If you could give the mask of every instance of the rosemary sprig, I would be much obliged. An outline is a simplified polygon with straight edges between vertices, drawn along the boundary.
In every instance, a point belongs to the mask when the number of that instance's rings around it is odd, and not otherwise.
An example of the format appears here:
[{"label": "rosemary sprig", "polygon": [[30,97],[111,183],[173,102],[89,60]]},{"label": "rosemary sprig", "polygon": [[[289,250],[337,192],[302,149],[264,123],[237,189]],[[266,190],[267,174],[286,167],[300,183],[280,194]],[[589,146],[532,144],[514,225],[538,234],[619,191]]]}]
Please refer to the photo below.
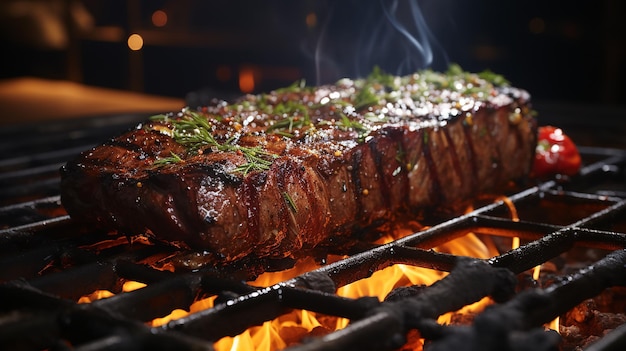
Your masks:
[{"label": "rosemary sprig", "polygon": [[[238,166],[233,171],[246,175],[252,171],[259,171],[268,170],[272,164],[272,160],[278,156],[268,152],[257,146],[253,147],[246,147],[232,143],[235,138],[232,137],[222,143],[218,142],[213,135],[213,127],[207,118],[196,112],[184,109],[181,118],[171,118],[166,115],[157,115],[150,118],[153,120],[167,122],[172,125],[172,136],[175,141],[185,146],[191,151],[196,152],[207,148],[214,152],[234,152],[242,154],[246,158],[246,163]],[[165,160],[158,164],[167,164]]]},{"label": "rosemary sprig", "polygon": [[279,157],[274,154],[269,153],[265,151],[260,147],[242,147],[238,145],[229,145],[232,147],[227,151],[240,151],[246,159],[247,163],[240,165],[235,168],[235,172],[241,173],[245,176],[252,171],[260,171],[269,170],[272,164],[272,159]]},{"label": "rosemary sprig", "polygon": [[153,166],[158,166],[156,167],[163,166],[169,164],[178,163],[183,161],[183,160],[180,156],[175,153],[171,151],[170,152],[171,156],[158,159],[159,160],[154,161]]},{"label": "rosemary sprig", "polygon": [[298,212],[295,202],[292,198],[287,192],[284,192],[282,193],[283,197],[293,212],[296,213]]},{"label": "rosemary sprig", "polygon": [[[486,71],[479,73],[464,72],[459,65],[452,64],[445,73],[438,73],[431,70],[424,70],[402,77],[386,74],[376,66],[366,79],[347,80],[332,88],[330,93],[314,104],[317,96],[311,95],[315,88],[306,86],[303,80],[296,82],[290,86],[265,95],[247,96],[245,100],[232,104],[223,105],[224,110],[215,110],[209,118],[203,114],[185,108],[179,115],[156,115],[152,119],[164,123],[146,127],[170,136],[187,148],[182,156],[205,152],[234,152],[245,157],[245,163],[235,167],[234,172],[245,174],[254,171],[268,170],[277,156],[259,146],[249,147],[238,145],[243,121],[250,117],[255,121],[254,133],[271,133],[288,138],[298,138],[302,135],[313,135],[327,126],[355,133],[359,142],[364,142],[373,130],[388,122],[388,116],[395,120],[402,120],[390,108],[387,112],[386,105],[402,104],[402,108],[413,105],[420,107],[452,101],[458,96],[468,96],[476,99],[485,98],[497,92],[497,86],[509,84],[502,76]],[[155,165],[171,164],[183,160],[177,154],[154,161]],[[423,132],[423,142],[428,145],[430,136],[427,130]],[[234,121],[239,128],[230,128],[221,123]],[[256,126],[257,121],[265,122],[267,127],[264,131]],[[405,104],[404,99],[413,99],[413,104]],[[227,112],[223,118],[219,116],[223,111]],[[407,162],[408,170],[412,162]]]},{"label": "rosemary sprig", "polygon": [[301,102],[292,100],[287,101],[278,103],[277,105],[273,106],[272,111],[270,111],[277,115],[288,116],[296,116],[300,115],[304,116],[308,119],[308,107]]},{"label": "rosemary sprig", "polygon": [[278,131],[289,133],[293,132],[294,129],[298,129],[306,127],[311,125],[311,121],[307,113],[303,116],[289,116],[275,122],[266,129],[267,132],[273,132],[278,133]]}]

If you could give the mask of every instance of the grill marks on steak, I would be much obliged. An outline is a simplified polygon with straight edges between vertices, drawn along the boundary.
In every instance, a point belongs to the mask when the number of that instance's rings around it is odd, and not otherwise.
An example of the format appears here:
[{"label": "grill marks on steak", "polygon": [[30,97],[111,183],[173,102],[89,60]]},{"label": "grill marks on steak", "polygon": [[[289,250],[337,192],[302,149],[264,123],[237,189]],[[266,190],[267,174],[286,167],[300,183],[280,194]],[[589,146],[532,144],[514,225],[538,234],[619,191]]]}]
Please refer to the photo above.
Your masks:
[{"label": "grill marks on steak", "polygon": [[[424,84],[429,72],[394,79],[392,86],[397,95],[389,93],[390,85],[376,80],[343,81],[337,85],[275,92],[265,95],[249,96],[234,104],[219,103],[201,112],[183,111],[158,121],[150,121],[83,154],[62,169],[62,202],[72,217],[130,234],[147,233],[157,239],[177,245],[216,253],[225,263],[250,255],[277,258],[291,255],[299,250],[331,242],[335,237],[352,235],[355,231],[393,220],[394,216],[436,207],[459,208],[463,202],[479,194],[497,191],[509,181],[522,178],[529,172],[534,150],[536,124],[528,109],[528,95],[523,91],[507,87],[499,88],[475,75],[435,76],[483,89],[474,95]],[[191,117],[205,117],[216,144],[189,144],[182,136],[197,136],[200,129],[183,130],[180,121]],[[250,163],[249,155],[241,150],[261,150],[257,155],[268,163],[267,169],[241,170]],[[378,103],[355,109],[359,102],[354,100],[364,88],[378,95]],[[180,160],[161,162],[175,156]]]}]

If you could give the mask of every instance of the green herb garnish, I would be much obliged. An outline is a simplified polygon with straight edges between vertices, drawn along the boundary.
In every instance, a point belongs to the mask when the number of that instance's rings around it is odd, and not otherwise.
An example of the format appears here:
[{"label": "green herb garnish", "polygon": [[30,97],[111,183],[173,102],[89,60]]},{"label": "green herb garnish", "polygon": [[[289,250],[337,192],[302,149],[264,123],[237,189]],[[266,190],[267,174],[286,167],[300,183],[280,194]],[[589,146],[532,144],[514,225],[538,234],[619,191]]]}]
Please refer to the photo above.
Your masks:
[{"label": "green herb garnish", "polygon": [[465,73],[461,67],[460,65],[453,63],[451,64],[450,64],[446,72],[446,75],[450,77],[456,77],[464,75]]},{"label": "green herb garnish", "polygon": [[485,70],[485,71],[478,73],[478,76],[483,79],[491,83],[496,86],[510,85],[510,82],[501,75],[494,73],[493,72],[489,70]]},{"label": "green herb garnish", "polygon": [[283,197],[289,206],[293,211],[295,213],[299,212],[294,201],[291,197],[287,192],[284,192],[282,193]]},{"label": "green herb garnish", "polygon": [[247,148],[236,146],[236,150],[240,150],[243,154],[247,161],[247,163],[240,165],[235,168],[235,172],[241,173],[245,175],[252,171],[258,171],[269,170],[272,164],[271,158],[276,158],[278,155],[271,154],[265,151],[260,147],[247,147]]},{"label": "green herb garnish", "polygon": [[306,87],[306,80],[302,79],[296,81],[289,86],[282,88],[276,89],[275,92],[280,93],[295,92],[299,92],[305,89]]},{"label": "green herb garnish", "polygon": [[294,129],[298,129],[310,126],[311,122],[308,113],[303,116],[290,116],[282,119],[275,122],[266,129],[266,132],[276,132],[277,134],[281,134],[278,132],[284,132],[291,133]]},{"label": "green herb garnish", "polygon": [[359,92],[355,96],[353,101],[355,110],[359,110],[363,108],[378,104],[379,102],[379,96],[376,95],[374,88],[371,84],[365,84]]},{"label": "green herb garnish", "polygon": [[[357,141],[361,142],[390,118],[395,123],[403,123],[403,114],[421,114],[423,110],[430,111],[433,105],[441,103],[456,103],[453,107],[462,113],[467,105],[459,105],[457,97],[471,97],[475,99],[488,99],[498,93],[495,87],[509,84],[503,77],[488,70],[478,73],[465,72],[458,64],[451,64],[445,73],[423,70],[405,76],[399,77],[385,73],[377,66],[365,79],[348,80],[328,89],[328,96],[322,97],[313,93],[315,88],[307,87],[304,80],[297,81],[289,86],[264,95],[248,96],[245,100],[232,104],[225,103],[214,109],[209,109],[209,116],[185,108],[180,114],[158,115],[151,118],[156,121],[161,121],[165,124],[145,127],[168,135],[187,148],[183,154],[160,158],[153,162],[155,166],[184,162],[184,157],[207,152],[234,152],[245,157],[245,163],[235,167],[234,171],[245,175],[250,172],[268,170],[277,156],[265,150],[264,146],[248,147],[239,145],[238,139],[245,133],[252,133],[256,135],[273,134],[291,139],[318,133],[318,127],[331,126],[340,130],[353,132],[344,137],[357,136]],[[409,171],[412,167],[403,150],[398,150],[397,161]],[[431,136],[426,129],[422,136],[424,144],[429,144]],[[298,140],[283,140],[289,144]]]},{"label": "green herb garnish", "polygon": [[374,66],[371,72],[366,79],[367,82],[371,84],[377,83],[390,88],[396,89],[395,82],[396,77],[390,74],[386,73],[378,66]]},{"label": "green herb garnish", "polygon": [[288,100],[289,101],[282,102],[273,107],[272,113],[279,115],[304,115],[308,116],[308,109],[305,105],[298,101]]},{"label": "green herb garnish", "polygon": [[368,128],[356,120],[351,119],[346,115],[343,113],[341,113],[341,119],[337,121],[336,120],[336,125],[338,125],[342,130],[346,131],[353,130],[358,132],[359,133],[367,132]]},{"label": "green herb garnish", "polygon": [[234,152],[241,153],[245,158],[247,162],[235,168],[235,172],[242,173],[245,175],[252,171],[257,171],[268,170],[272,163],[272,159],[279,156],[270,153],[259,147],[248,147],[232,144],[234,136],[222,143],[218,142],[213,135],[213,127],[205,116],[185,108],[183,114],[180,118],[171,118],[165,115],[158,115],[151,117],[152,120],[168,122],[172,125],[172,136],[175,141],[183,145],[193,152],[208,149],[214,152],[218,151],[225,152]]},{"label": "green herb garnish", "polygon": [[183,160],[180,156],[171,151],[170,152],[171,156],[158,159],[153,164],[153,166],[160,166],[182,162]]},{"label": "green herb garnish", "polygon": [[[362,84],[361,88],[354,97],[353,102],[354,108],[358,110],[360,109],[378,104],[384,95],[385,89],[397,90],[396,82],[395,84],[396,77],[384,72],[377,66],[375,66],[372,71],[367,77],[366,79],[362,80]],[[378,94],[378,92],[382,92],[384,94]]]}]

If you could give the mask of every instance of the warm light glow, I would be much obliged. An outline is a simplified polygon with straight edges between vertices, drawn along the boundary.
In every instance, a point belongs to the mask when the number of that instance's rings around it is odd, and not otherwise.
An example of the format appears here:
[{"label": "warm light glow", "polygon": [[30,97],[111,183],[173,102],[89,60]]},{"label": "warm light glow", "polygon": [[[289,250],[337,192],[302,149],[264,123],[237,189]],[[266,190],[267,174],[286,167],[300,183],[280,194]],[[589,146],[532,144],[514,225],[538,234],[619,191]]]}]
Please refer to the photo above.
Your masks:
[{"label": "warm light glow", "polygon": [[152,14],[151,21],[152,19],[152,24],[156,27],[163,27],[167,24],[168,18],[167,14],[165,11],[161,10],[157,10]]},{"label": "warm light glow", "polygon": [[131,50],[136,51],[141,50],[143,46],[143,38],[138,34],[131,34],[128,39],[127,42],[128,46]]},{"label": "warm light glow", "polygon": [[[107,290],[97,290],[92,293],[88,295],[81,297],[78,301],[78,303],[90,303],[97,300],[108,298],[115,295],[115,294]],[[122,287],[122,292],[128,292],[142,288],[146,286],[146,284],[140,282],[132,281],[125,281]]]},{"label": "warm light glow", "polygon": [[157,318],[152,321],[151,325],[155,327],[160,326],[167,323],[172,320],[175,320],[184,317],[190,313],[198,312],[199,311],[208,309],[213,307],[216,296],[212,296],[207,298],[199,300],[193,303],[190,307],[188,311],[181,309],[177,309],[173,310],[170,314],[161,318]]},{"label": "warm light glow", "polygon": [[127,292],[133,291],[144,287],[147,285],[144,283],[139,282],[135,281],[127,281],[123,284],[122,291]]},{"label": "warm light glow", "polygon": [[474,234],[470,232],[465,236],[443,244],[434,249],[439,252],[448,253],[456,255],[479,258],[488,258],[497,255],[498,253],[494,246],[488,246]]},{"label": "warm light glow", "polygon": [[499,200],[502,200],[504,203],[508,208],[511,215],[511,220],[515,222],[519,222],[519,218],[516,206],[515,205],[510,198],[509,198],[505,196],[504,197],[500,197]]},{"label": "warm light glow", "polygon": [[189,312],[182,309],[176,309],[170,312],[170,314],[166,316],[161,318],[157,318],[152,321],[152,326],[156,326],[155,327],[163,325],[169,322],[169,321],[179,319],[189,314]]},{"label": "warm light glow", "polygon": [[214,349],[219,351],[252,350],[262,350],[266,351],[275,350],[281,350],[297,342],[304,337],[310,334],[315,328],[324,328],[315,316],[315,314],[304,310],[295,310],[272,321],[265,322],[262,326],[249,328],[244,332],[234,337],[224,337],[214,344]]},{"label": "warm light glow", "polygon": [[541,265],[538,265],[534,267],[532,276],[535,281],[538,281],[540,276],[541,269]]},{"label": "warm light glow", "polygon": [[[502,199],[509,209],[511,216],[511,220],[514,222],[519,222],[519,218],[517,210],[514,203],[507,197],[503,197]],[[534,281],[538,281],[540,274],[542,266],[538,265],[534,267],[532,274]],[[512,249],[517,249],[520,245],[520,237],[512,237]]]},{"label": "warm light glow", "polygon": [[116,295],[111,292],[107,290],[98,290],[86,296],[82,296],[78,301],[79,304],[88,303],[90,303],[94,301],[107,298]]},{"label": "warm light glow", "polygon": [[229,65],[221,65],[217,67],[216,72],[216,76],[219,81],[226,82],[230,80],[232,76],[232,71]]},{"label": "warm light glow", "polygon": [[[519,222],[519,217],[514,203],[507,197],[502,197],[501,199],[508,208],[511,215],[511,220],[514,222]],[[512,239],[512,249],[517,249],[520,245],[520,239],[519,237],[515,237],[513,238]]]},{"label": "warm light glow", "polygon": [[255,71],[251,68],[241,68],[239,72],[239,87],[242,93],[250,93],[254,91],[255,85]]},{"label": "warm light glow", "polygon": [[[289,313],[255,327],[250,328],[235,337],[225,337],[214,343],[214,349],[218,351],[256,350],[271,351],[283,349],[300,342],[305,337],[311,335],[323,335],[347,327],[349,320],[333,316],[317,315],[313,312],[302,310],[294,310]],[[402,264],[396,264],[375,272],[368,278],[356,281],[340,288],[336,292],[338,296],[353,298],[371,296],[383,301],[390,292],[397,287],[415,285],[431,285],[449,273]],[[435,248],[439,252],[444,252],[471,257],[482,258],[492,257],[498,254],[495,246],[486,244],[471,232]],[[267,287],[294,277],[320,266],[312,257],[301,261],[293,268],[278,272],[271,272],[263,274],[249,284],[253,286]],[[156,327],[186,316],[191,313],[212,308],[216,297],[213,296],[193,303],[188,310],[176,309],[166,316],[155,319],[149,324]],[[488,298],[485,298],[475,303],[464,307],[456,314],[478,313],[493,302]],[[413,233],[414,229],[405,228],[396,230],[378,240],[377,244],[387,243],[405,235]],[[99,291],[80,300],[84,303],[114,295],[107,291]],[[123,291],[130,291],[144,286],[141,282],[125,282]],[[448,313],[438,317],[438,324],[450,324],[454,313]],[[412,348],[421,349],[422,341],[410,344]],[[331,256],[329,262],[343,258]],[[512,213],[517,216],[514,207]]]},{"label": "warm light glow", "polygon": [[317,23],[317,16],[314,12],[310,12],[312,13],[307,14],[305,20],[306,24],[308,28],[312,28],[316,27]]},{"label": "warm light glow", "polygon": [[558,333],[560,333],[560,317],[558,317],[549,323],[548,328],[554,330]]},{"label": "warm light glow", "polygon": [[[221,339],[213,346],[218,351],[253,350],[273,351],[288,347],[292,343],[298,342],[316,328],[328,332],[344,328],[350,321],[344,318],[316,316],[313,312],[302,310],[297,310],[271,321],[265,322],[262,326],[250,328],[243,333],[233,338],[227,337]],[[368,278],[360,280],[337,289],[337,295],[350,298],[356,298],[366,296],[376,296],[381,302],[395,288],[402,286],[419,285],[430,285],[444,277],[448,273],[402,264],[397,264],[375,272]],[[482,243],[475,235],[470,233],[437,248],[438,251],[448,252],[482,258],[491,257],[498,254]],[[261,286],[268,286],[296,275],[302,268],[294,268],[284,272],[262,274],[252,285]],[[492,302],[489,298],[485,298],[480,301],[464,307],[458,313],[479,312]],[[439,317],[438,323],[449,323],[453,314],[449,313]],[[385,242],[393,240],[393,236],[389,235],[378,241]],[[314,268],[313,266],[303,270],[307,271]],[[316,265],[311,259],[309,264]]]},{"label": "warm light glow", "polygon": [[[313,261],[315,260],[309,258],[300,262],[300,264],[293,268],[277,272],[270,272],[262,274],[255,280],[247,283],[253,286],[262,287],[267,287],[294,277],[316,268],[318,265]],[[195,312],[208,309],[213,307],[216,296],[213,296],[194,302],[187,311],[180,309],[175,310],[169,315],[152,320],[152,326],[160,326],[172,320],[178,319]],[[221,350],[227,350],[231,348],[227,348],[225,349],[218,349]],[[223,342],[223,344],[228,344],[228,342]],[[269,328],[269,325],[264,328]]]},{"label": "warm light glow", "polygon": [[530,20],[528,25],[529,29],[530,32],[534,34],[540,34],[544,32],[546,27],[545,22],[542,18],[536,17],[535,17]]},{"label": "warm light glow", "polygon": [[[488,306],[494,302],[490,297],[485,297],[480,300],[472,304],[467,305],[454,313],[458,314],[479,313],[485,309]],[[438,317],[437,322],[443,325],[447,325],[451,323],[452,313],[447,313]]]},{"label": "warm light glow", "polygon": [[519,248],[520,244],[520,238],[518,237],[513,237],[512,240],[512,249],[516,249]]},{"label": "warm light glow", "polygon": [[[511,220],[515,222],[519,222],[519,217],[515,206],[513,202],[507,197],[503,197],[502,199],[509,209],[511,216]],[[535,281],[539,281],[541,270],[541,265],[538,265],[533,268],[532,276]],[[548,326],[549,328],[559,332],[559,318],[554,319]],[[517,249],[520,245],[520,238],[515,236],[512,240],[512,249]]]},{"label": "warm light glow", "polygon": [[[256,350],[271,351],[284,349],[300,342],[304,338],[311,335],[323,335],[347,327],[349,320],[333,316],[320,315],[304,310],[294,310],[259,326],[252,327],[234,337],[225,337],[214,343],[214,349],[218,351]],[[447,272],[401,264],[396,264],[375,272],[370,276],[339,288],[336,293],[340,297],[355,298],[371,296],[383,301],[390,292],[397,287],[416,285],[431,285],[446,276]],[[435,251],[477,258],[489,258],[499,254],[493,242],[483,241],[472,232],[436,247]],[[248,284],[259,287],[267,287],[292,278],[319,267],[318,263],[311,257],[298,262],[293,268],[278,272],[269,272],[263,274]],[[152,320],[150,325],[159,326],[192,313],[213,308],[216,295],[193,303],[188,310],[176,309],[166,316]],[[487,297],[454,313],[448,313],[438,317],[438,324],[450,324],[454,315],[473,313],[479,313],[493,301]],[[386,243],[415,232],[415,228],[395,230],[376,241],[377,245]],[[96,292],[83,298],[79,302],[84,303],[114,295],[106,290]],[[241,82],[250,79],[254,88],[254,69],[241,69],[239,78]],[[515,205],[507,198],[501,198],[509,208],[512,220],[519,221]],[[141,288],[145,285],[137,282],[126,282],[122,291],[130,291]],[[409,344],[418,351],[422,348],[423,340]],[[558,331],[559,323],[558,318],[548,326]],[[344,257],[329,256],[328,263]],[[539,276],[539,269],[535,268],[533,276],[536,280]],[[514,244],[519,245],[519,238],[515,238]]]}]

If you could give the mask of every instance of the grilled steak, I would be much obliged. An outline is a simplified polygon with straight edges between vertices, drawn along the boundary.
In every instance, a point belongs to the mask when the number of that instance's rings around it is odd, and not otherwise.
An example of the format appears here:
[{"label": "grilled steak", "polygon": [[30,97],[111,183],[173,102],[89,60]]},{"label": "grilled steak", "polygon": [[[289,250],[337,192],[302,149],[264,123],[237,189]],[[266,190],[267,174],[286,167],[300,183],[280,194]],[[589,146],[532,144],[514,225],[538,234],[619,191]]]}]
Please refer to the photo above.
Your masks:
[{"label": "grilled steak", "polygon": [[157,240],[214,253],[226,263],[247,256],[279,258],[393,219],[397,215],[435,207],[456,208],[476,195],[498,191],[509,182],[526,177],[532,162],[536,139],[536,122],[529,112],[529,96],[525,91],[511,87],[501,77],[487,72],[472,75],[452,66],[446,74],[426,70],[398,78],[376,70],[367,78],[354,80],[344,79],[333,85],[310,87],[298,84],[266,94],[245,96],[233,103],[219,102],[197,110],[188,109],[154,117],[132,130],[86,152],[62,168],[62,203],[73,218],[130,234],[146,233]]}]

